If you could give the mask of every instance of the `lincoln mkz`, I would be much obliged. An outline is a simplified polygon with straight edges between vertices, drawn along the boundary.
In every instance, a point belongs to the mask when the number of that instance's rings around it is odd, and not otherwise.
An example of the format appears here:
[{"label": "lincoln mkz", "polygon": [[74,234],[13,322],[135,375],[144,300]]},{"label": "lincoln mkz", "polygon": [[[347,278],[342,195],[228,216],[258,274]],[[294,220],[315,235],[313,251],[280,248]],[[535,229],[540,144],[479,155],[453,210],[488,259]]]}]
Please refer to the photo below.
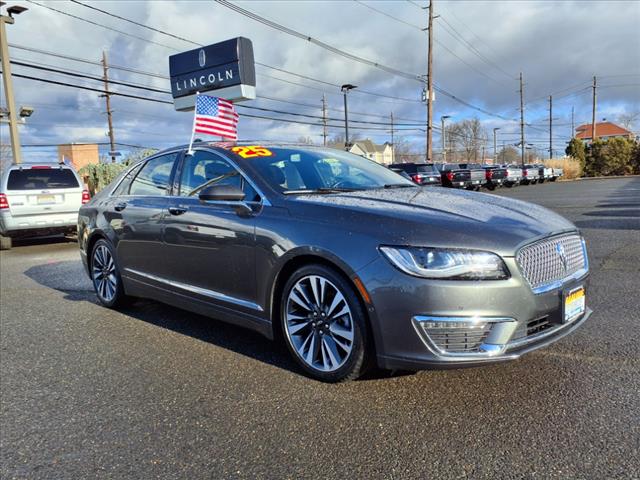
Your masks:
[{"label": "lincoln mkz", "polygon": [[192,151],[178,147],[160,152],[129,167],[119,178],[80,209],[78,228],[81,255],[101,305],[114,308],[132,297],[144,297],[255,330],[268,337],[283,340],[299,367],[314,378],[331,382],[355,379],[375,364],[384,369],[418,370],[433,367],[473,366],[511,360],[553,342],[578,328],[592,313],[586,305],[588,263],[585,242],[574,225],[549,210],[531,204],[483,193],[422,187],[377,163],[342,151],[314,147],[231,145],[197,142]]}]

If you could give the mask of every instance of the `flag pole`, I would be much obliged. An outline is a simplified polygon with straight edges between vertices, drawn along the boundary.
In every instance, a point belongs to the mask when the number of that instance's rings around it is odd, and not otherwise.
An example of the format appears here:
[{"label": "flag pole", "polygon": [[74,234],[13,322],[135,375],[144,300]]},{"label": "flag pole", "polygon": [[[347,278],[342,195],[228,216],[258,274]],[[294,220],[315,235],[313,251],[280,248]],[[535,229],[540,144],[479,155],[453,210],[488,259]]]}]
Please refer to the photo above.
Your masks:
[{"label": "flag pole", "polygon": [[192,128],[191,137],[189,144],[189,147],[187,152],[186,155],[193,155],[194,151],[193,153],[192,147],[195,135],[196,118],[197,114],[197,104],[199,93],[197,90],[196,95],[196,96],[194,112]]}]

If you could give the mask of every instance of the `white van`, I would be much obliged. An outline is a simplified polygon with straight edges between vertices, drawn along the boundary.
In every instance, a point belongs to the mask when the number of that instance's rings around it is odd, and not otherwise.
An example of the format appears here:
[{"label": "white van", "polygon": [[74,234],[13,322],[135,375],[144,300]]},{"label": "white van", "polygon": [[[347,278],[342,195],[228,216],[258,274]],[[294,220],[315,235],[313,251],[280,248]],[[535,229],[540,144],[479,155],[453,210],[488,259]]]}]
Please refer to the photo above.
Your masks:
[{"label": "white van", "polygon": [[0,249],[6,250],[11,248],[13,238],[60,233],[73,233],[77,228],[78,211],[81,205],[90,201],[89,192],[83,188],[82,181],[73,168],[63,164],[53,163],[49,164],[27,164],[13,165],[6,169],[0,179]]}]

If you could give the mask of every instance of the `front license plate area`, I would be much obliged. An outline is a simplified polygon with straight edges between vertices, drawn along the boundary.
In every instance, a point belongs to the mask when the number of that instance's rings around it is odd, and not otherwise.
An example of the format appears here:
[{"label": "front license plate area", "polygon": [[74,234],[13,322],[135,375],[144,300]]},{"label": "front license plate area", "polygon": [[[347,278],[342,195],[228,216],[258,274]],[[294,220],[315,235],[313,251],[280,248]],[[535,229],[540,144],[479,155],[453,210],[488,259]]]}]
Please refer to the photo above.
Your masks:
[{"label": "front license plate area", "polygon": [[586,295],[584,286],[581,286],[565,292],[563,302],[564,309],[563,319],[563,323],[569,323],[580,317],[586,311]]}]

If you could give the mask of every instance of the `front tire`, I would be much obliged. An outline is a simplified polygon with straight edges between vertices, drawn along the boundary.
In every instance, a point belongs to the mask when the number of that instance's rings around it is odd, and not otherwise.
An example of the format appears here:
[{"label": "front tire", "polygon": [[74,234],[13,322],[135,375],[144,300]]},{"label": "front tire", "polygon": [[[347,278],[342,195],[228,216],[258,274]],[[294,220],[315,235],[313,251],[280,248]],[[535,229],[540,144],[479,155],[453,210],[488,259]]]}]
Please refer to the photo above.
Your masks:
[{"label": "front tire", "polygon": [[113,247],[108,241],[101,239],[94,244],[91,254],[90,269],[93,286],[99,301],[104,306],[110,308],[116,308],[123,305],[128,299],[124,291],[118,265]]},{"label": "front tire", "polygon": [[340,382],[354,380],[363,375],[369,369],[370,359],[369,336],[365,314],[356,292],[346,279],[333,270],[321,265],[309,265],[299,269],[288,280],[283,290],[280,312],[283,335],[287,347],[294,359],[307,374],[319,380],[327,382]]}]

